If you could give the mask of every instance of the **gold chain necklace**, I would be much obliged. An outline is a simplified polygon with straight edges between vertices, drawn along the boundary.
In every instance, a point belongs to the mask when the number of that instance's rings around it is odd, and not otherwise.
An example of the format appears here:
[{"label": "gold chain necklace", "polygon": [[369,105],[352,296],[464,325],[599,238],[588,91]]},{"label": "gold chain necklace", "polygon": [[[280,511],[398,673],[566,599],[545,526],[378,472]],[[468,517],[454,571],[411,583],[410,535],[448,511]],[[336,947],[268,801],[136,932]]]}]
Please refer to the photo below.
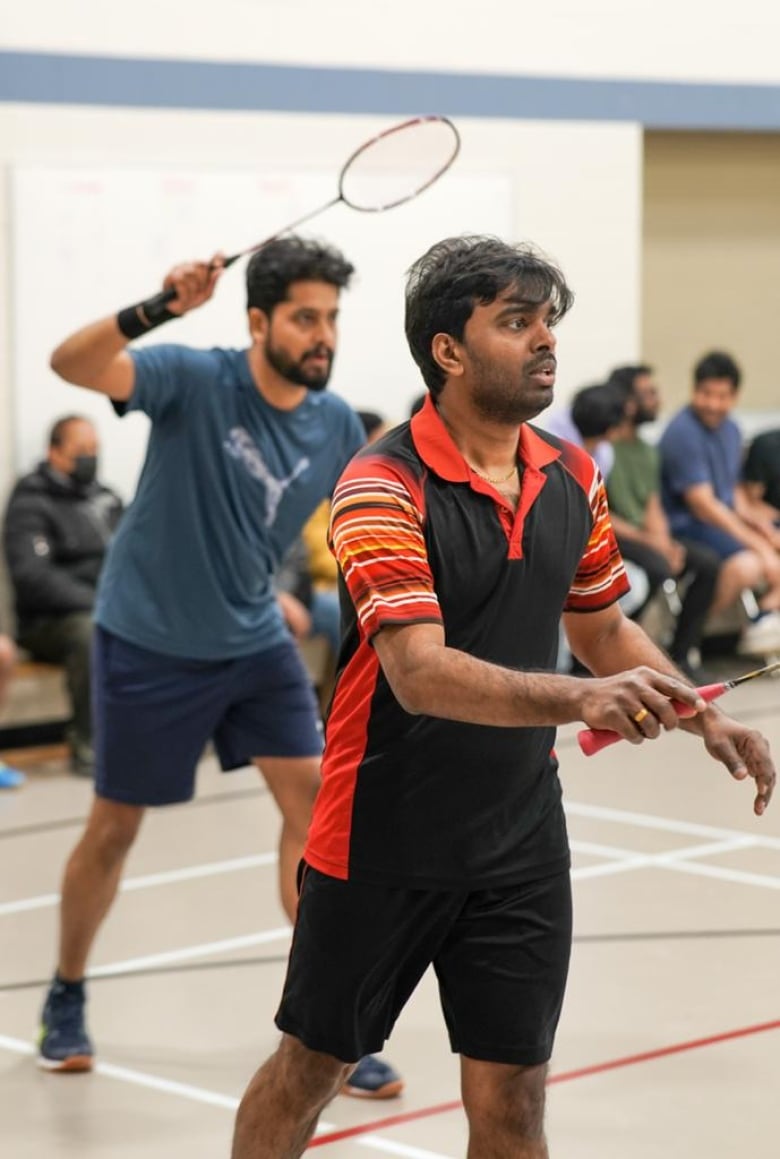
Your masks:
[{"label": "gold chain necklace", "polygon": [[517,470],[517,464],[515,463],[506,475],[499,477],[494,477],[480,470],[471,464],[469,464],[472,470],[482,478],[494,485],[502,484],[510,480]]}]

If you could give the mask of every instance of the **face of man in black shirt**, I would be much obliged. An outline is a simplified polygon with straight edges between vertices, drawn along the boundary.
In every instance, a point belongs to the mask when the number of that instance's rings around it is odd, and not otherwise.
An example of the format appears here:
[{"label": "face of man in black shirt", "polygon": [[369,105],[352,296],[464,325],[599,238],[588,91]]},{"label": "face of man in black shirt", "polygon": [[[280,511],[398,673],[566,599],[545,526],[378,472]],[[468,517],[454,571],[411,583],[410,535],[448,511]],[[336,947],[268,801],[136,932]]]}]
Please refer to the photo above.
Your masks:
[{"label": "face of man in black shirt", "polygon": [[549,406],[552,400],[556,369],[555,347],[556,340],[551,327],[552,304],[527,301],[520,287],[511,287],[490,303],[476,306],[466,324],[461,342],[440,334],[436,339],[444,339],[445,368],[450,379],[458,378],[478,415],[490,421],[514,426],[533,418]]}]

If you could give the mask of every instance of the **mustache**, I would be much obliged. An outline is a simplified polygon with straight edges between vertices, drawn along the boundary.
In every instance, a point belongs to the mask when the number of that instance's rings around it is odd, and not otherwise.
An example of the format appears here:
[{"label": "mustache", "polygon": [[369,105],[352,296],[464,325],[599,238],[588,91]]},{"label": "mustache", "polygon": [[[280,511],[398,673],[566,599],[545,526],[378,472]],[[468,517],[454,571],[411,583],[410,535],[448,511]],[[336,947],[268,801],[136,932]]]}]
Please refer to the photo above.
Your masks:
[{"label": "mustache", "polygon": [[547,369],[556,370],[557,366],[557,360],[555,355],[549,352],[528,361],[525,365],[524,369],[526,373],[532,374],[541,369]]},{"label": "mustache", "polygon": [[301,362],[311,357],[326,357],[331,361],[334,359],[334,351],[330,348],[323,344],[320,344],[306,351],[302,357]]}]

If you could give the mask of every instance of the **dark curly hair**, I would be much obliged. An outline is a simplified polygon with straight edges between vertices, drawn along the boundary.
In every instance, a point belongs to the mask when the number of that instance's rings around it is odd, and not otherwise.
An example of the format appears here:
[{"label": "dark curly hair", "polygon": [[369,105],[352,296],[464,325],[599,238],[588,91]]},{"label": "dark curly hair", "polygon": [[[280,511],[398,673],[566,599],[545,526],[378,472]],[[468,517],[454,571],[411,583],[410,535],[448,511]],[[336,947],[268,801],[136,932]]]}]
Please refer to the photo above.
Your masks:
[{"label": "dark curly hair", "polygon": [[728,380],[731,384],[733,391],[737,391],[741,384],[741,373],[739,367],[730,354],[722,351],[711,351],[700,359],[694,368],[694,385],[697,386],[703,382],[713,379],[719,379]]},{"label": "dark curly hair", "polygon": [[462,340],[466,324],[476,305],[488,305],[510,287],[516,286],[530,303],[541,305],[549,301],[553,305],[548,324],[553,325],[563,317],[573,303],[573,295],[559,269],[530,245],[511,245],[491,236],[463,236],[444,240],[436,244],[414,263],[407,274],[405,330],[410,350],[431,393],[437,395],[444,385],[446,376],[432,355],[432,340],[437,333],[447,333],[457,340]]},{"label": "dark curly hair", "polygon": [[338,250],[321,242],[292,235],[271,240],[259,249],[249,261],[246,273],[247,308],[257,307],[270,316],[275,306],[287,299],[290,284],[301,281],[318,281],[328,283],[340,289],[348,287],[354,268]]}]

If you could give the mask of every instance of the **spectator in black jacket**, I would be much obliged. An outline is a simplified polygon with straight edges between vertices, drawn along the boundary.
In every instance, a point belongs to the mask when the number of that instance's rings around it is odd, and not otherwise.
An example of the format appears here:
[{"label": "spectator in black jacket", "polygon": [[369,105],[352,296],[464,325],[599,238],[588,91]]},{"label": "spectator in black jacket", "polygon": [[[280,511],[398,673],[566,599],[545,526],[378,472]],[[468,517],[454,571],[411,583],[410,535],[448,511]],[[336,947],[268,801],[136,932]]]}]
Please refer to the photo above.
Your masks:
[{"label": "spectator in black jacket", "polygon": [[120,498],[97,481],[98,439],[94,426],[86,418],[70,415],[58,420],[51,429],[47,457],[33,472],[18,481],[11,495],[5,515],[4,544],[9,573],[14,588],[18,642],[38,660],[64,665],[73,714],[68,733],[74,771],[88,776],[92,770],[92,752],[90,699],[90,658],[93,606],[96,586],[108,542],[122,512]]}]

